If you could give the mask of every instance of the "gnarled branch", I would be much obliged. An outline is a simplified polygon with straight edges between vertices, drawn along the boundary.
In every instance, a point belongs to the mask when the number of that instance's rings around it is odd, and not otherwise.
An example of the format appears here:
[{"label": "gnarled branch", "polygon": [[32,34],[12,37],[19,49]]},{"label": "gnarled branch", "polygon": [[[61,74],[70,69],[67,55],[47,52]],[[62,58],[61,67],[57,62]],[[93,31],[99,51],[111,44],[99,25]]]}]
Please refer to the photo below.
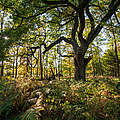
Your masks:
[{"label": "gnarled branch", "polygon": [[84,9],[81,9],[79,13],[79,18],[80,24],[78,34],[78,36],[81,46],[87,47],[87,43],[85,39],[83,37],[83,32],[85,28],[85,22]]},{"label": "gnarled branch", "polygon": [[91,29],[91,30],[95,30],[94,29],[95,26],[94,19],[91,13],[90,14],[89,6],[87,6],[86,9],[86,13],[89,19],[90,19]]},{"label": "gnarled branch", "polygon": [[81,38],[85,27],[85,22],[84,9],[81,9],[79,13],[80,26],[79,29],[79,36],[81,36]]},{"label": "gnarled branch", "polygon": [[61,57],[69,57],[67,58],[71,57],[75,57],[72,55],[64,55],[60,54]]},{"label": "gnarled branch", "polygon": [[66,5],[71,7],[75,10],[77,10],[77,7],[73,4],[67,0],[52,1],[53,0],[50,1],[46,0],[42,1],[46,4],[51,5],[60,5],[58,4],[62,5]]},{"label": "gnarled branch", "polygon": [[36,17],[41,15],[45,13],[50,10],[55,9],[53,8],[64,7],[62,6],[66,7],[68,5],[57,5],[53,6],[46,8],[41,12],[39,12],[33,15],[26,17],[19,15],[21,14],[13,15],[16,16],[19,18],[28,19]]},{"label": "gnarled branch", "polygon": [[84,64],[87,65],[92,58],[92,56],[87,57],[89,58],[84,58],[84,62],[85,60]]},{"label": "gnarled branch", "polygon": [[116,10],[120,4],[120,1],[118,0],[114,0],[116,1],[112,1],[113,5],[111,3],[109,7],[110,8],[107,13],[102,19],[95,29],[91,31],[90,32],[88,35],[87,39],[88,45],[92,42],[99,33],[103,27],[105,23],[109,20]]},{"label": "gnarled branch", "polygon": [[120,24],[118,17],[117,19],[116,11],[114,14],[118,24]]},{"label": "gnarled branch", "polygon": [[64,40],[66,42],[73,45],[73,42],[70,40],[64,37],[60,37],[59,39],[52,43],[47,47],[46,47],[44,52],[42,53],[44,54],[57,44],[58,44]]},{"label": "gnarled branch", "polygon": [[73,47],[76,52],[77,50],[78,44],[76,40],[75,39],[76,34],[78,27],[78,18],[77,14],[74,18],[74,24],[72,28],[72,31],[71,38],[73,42]]},{"label": "gnarled branch", "polygon": [[100,7],[102,6],[98,5],[92,4],[93,5],[88,5],[88,7],[98,7],[100,11],[104,12],[102,11],[105,11]]}]

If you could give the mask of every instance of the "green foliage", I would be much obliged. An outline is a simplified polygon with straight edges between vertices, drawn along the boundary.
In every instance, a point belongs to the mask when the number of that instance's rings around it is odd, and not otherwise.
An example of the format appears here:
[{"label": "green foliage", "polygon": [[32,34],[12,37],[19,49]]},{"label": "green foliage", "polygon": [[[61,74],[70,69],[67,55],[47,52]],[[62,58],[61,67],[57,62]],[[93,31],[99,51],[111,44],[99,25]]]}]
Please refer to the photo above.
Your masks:
[{"label": "green foliage", "polygon": [[[5,116],[3,115],[8,116],[10,115],[12,111],[14,106],[13,99],[15,98],[16,94],[14,92],[14,88],[15,84],[14,86],[14,81],[9,81],[9,79],[7,78],[3,78],[0,82],[0,87],[1,85],[0,92],[0,114],[1,118]],[[5,102],[2,102],[3,101]]]},{"label": "green foliage", "polygon": [[36,115],[35,111],[29,110],[27,111],[22,115],[21,120],[39,120],[37,114]]},{"label": "green foliage", "polygon": [[[29,79],[19,81],[19,79],[15,80],[17,81],[16,88],[10,87],[14,90],[17,89],[18,91],[7,94],[8,95],[3,98],[6,100],[2,101],[2,95],[0,98],[0,117],[6,120],[10,119],[11,120],[37,120],[41,119],[48,120],[74,120],[72,119],[81,120],[87,120],[94,119],[92,120],[100,119],[107,120],[105,119],[111,120],[115,119],[117,120],[119,118],[120,106],[120,98],[119,100],[120,91],[118,86],[120,81],[117,79],[98,77],[94,78],[88,79],[86,83],[82,82],[77,82],[73,80],[68,80],[64,79],[64,80],[41,81],[33,81]],[[34,103],[29,101],[35,98],[36,100]],[[6,82],[2,82],[1,85]],[[6,85],[10,86],[13,84]],[[2,86],[1,91],[2,89],[4,90]],[[8,91],[9,92],[10,88]]]},{"label": "green foliage", "polygon": [[[72,84],[71,82],[61,81],[53,81],[48,84],[43,89],[42,93],[43,93],[44,98],[42,102],[42,105],[45,106],[44,110],[46,111],[42,112],[43,119],[48,119],[44,116],[46,116],[52,119],[66,119],[70,120],[75,119],[98,119],[96,118],[103,119],[113,119],[119,116],[119,112],[120,110],[118,109],[119,105],[119,100],[113,98],[115,97],[117,93],[118,94],[116,90],[116,81],[111,81],[111,79],[107,78],[106,79],[100,78],[99,78],[95,80],[89,80],[89,81],[85,83],[77,82],[77,83],[72,81]],[[114,111],[115,114],[111,113]]]},{"label": "green foliage", "polygon": [[28,106],[28,105],[25,98],[24,97],[25,95],[21,93],[22,89],[22,88],[18,90],[18,88],[16,88],[16,82],[15,80],[11,80],[7,78],[3,78],[0,83],[1,88],[0,89],[1,94],[0,95],[0,118],[7,120],[9,119],[12,120],[10,119],[14,120],[18,120],[19,117],[22,113]]},{"label": "green foliage", "polygon": [[[104,55],[103,57],[103,61],[104,71],[106,75],[116,76],[117,72],[117,67],[116,60],[115,53],[112,49],[108,49]],[[118,56],[119,58],[117,59],[120,59],[120,56]],[[120,64],[120,61],[119,62]]]}]

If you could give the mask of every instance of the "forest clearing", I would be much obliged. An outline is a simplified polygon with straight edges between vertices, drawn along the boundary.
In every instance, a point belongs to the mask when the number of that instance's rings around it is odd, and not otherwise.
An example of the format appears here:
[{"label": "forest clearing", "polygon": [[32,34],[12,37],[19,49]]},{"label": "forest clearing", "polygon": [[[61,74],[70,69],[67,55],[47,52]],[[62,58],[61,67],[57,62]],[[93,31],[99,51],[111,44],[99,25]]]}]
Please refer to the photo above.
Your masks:
[{"label": "forest clearing", "polygon": [[119,120],[120,118],[120,1],[118,0],[0,0],[0,120]]}]

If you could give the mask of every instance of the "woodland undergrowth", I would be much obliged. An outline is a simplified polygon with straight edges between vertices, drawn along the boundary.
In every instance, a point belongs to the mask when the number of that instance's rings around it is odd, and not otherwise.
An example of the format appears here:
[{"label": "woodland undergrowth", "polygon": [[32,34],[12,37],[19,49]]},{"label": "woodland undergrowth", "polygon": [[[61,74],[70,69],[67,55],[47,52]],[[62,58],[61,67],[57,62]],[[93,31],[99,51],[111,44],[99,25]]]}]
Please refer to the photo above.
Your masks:
[{"label": "woodland undergrowth", "polygon": [[40,81],[35,78],[21,78],[13,79],[5,77],[0,81],[0,120],[118,120],[120,117],[120,87],[119,89],[120,84],[120,80],[115,78],[109,77],[101,77],[91,78],[87,79],[87,82],[76,81],[72,79],[72,80],[67,79],[59,80],[58,79],[49,81],[46,80]]}]

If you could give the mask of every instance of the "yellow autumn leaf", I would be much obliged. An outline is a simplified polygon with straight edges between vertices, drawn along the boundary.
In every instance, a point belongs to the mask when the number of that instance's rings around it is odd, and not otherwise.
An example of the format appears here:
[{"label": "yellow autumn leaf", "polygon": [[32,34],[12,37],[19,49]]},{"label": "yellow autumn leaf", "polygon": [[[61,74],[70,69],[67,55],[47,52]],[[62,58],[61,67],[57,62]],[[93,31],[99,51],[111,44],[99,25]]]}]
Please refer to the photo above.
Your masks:
[{"label": "yellow autumn leaf", "polygon": [[120,18],[120,12],[118,12],[117,15],[118,18]]}]

